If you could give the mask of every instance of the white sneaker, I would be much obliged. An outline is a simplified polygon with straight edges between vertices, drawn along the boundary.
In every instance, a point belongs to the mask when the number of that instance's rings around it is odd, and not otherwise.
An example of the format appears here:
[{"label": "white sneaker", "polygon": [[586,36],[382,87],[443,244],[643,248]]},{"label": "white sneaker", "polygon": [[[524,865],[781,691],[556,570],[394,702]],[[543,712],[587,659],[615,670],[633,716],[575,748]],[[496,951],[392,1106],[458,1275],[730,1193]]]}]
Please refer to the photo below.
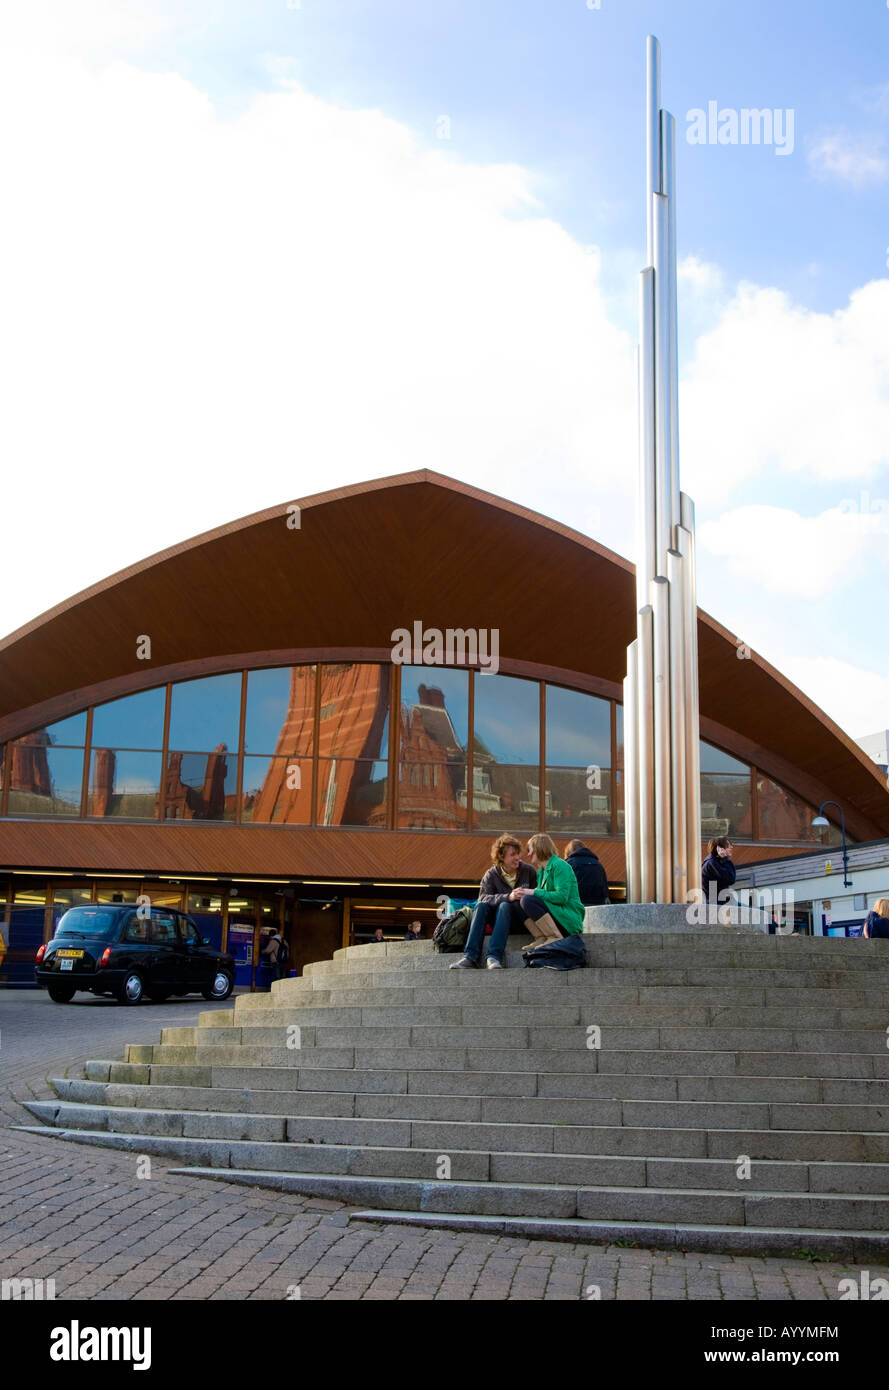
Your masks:
[{"label": "white sneaker", "polygon": [[486,964],[487,970],[499,969],[503,969],[502,963],[498,960],[488,958]]}]

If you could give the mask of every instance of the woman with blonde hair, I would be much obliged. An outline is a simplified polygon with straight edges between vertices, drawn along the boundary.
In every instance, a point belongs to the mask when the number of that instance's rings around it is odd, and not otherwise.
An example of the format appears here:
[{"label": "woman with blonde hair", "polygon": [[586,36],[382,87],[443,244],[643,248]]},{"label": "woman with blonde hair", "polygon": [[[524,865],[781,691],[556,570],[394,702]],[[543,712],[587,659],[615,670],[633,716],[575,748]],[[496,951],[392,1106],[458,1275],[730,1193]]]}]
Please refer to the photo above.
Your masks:
[{"label": "woman with blonde hair", "polygon": [[530,837],[527,847],[528,860],[537,871],[537,884],[535,888],[517,888],[515,892],[519,900],[519,909],[525,920],[525,925],[535,940],[526,950],[533,951],[547,942],[582,933],[584,921],[584,908],[579,895],[576,876],[570,865],[560,858],[553,840],[547,834],[537,834]]},{"label": "woman with blonde hair", "polygon": [[873,910],[869,912],[864,925],[864,937],[869,938],[889,938],[889,898],[882,897],[875,902]]}]

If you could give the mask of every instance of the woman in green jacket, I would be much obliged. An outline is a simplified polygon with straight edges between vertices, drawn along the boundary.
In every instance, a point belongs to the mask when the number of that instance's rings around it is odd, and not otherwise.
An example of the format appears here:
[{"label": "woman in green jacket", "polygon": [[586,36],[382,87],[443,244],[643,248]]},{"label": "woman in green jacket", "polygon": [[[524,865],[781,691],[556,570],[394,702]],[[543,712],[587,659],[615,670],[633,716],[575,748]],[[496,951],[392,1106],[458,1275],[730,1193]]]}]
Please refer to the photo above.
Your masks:
[{"label": "woman in green jacket", "polygon": [[529,838],[527,849],[528,860],[537,871],[537,885],[535,889],[526,888],[514,890],[519,896],[519,908],[524,916],[526,926],[535,940],[527,950],[534,950],[547,942],[582,933],[585,911],[579,895],[576,876],[570,865],[559,857],[555,844],[547,834],[537,834]]}]

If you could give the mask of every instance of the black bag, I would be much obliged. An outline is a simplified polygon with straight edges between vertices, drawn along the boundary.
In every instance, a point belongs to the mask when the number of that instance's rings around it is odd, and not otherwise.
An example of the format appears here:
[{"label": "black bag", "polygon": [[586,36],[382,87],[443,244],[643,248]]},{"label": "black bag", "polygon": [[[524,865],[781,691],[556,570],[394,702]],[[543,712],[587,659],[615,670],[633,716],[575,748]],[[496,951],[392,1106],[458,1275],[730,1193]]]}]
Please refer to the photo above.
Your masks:
[{"label": "black bag", "polygon": [[474,907],[467,905],[439,922],[434,931],[432,940],[437,950],[443,953],[451,953],[462,952],[468,937]]},{"label": "black bag", "polygon": [[285,967],[289,959],[289,949],[286,941],[282,938],[279,943],[276,960],[276,964],[280,967]]},{"label": "black bag", "polygon": [[523,956],[525,966],[533,968],[548,968],[563,971],[586,967],[588,963],[584,944],[581,934],[574,934],[545,944]]}]

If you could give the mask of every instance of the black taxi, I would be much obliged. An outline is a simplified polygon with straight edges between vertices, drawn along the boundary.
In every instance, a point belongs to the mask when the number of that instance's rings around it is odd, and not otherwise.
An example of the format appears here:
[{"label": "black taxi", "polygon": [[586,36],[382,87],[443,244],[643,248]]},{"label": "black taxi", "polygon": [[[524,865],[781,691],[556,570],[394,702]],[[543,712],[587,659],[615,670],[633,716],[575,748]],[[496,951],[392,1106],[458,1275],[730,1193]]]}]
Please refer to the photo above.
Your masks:
[{"label": "black taxi", "polygon": [[52,939],[38,950],[34,977],[56,1003],[69,1003],[77,991],[114,995],[121,1004],[136,1005],[145,996],[158,1003],[173,995],[200,993],[206,1000],[225,1000],[234,986],[235,958],[212,949],[188,915],[176,909],[129,905],[84,905],[69,909],[61,918]]}]

